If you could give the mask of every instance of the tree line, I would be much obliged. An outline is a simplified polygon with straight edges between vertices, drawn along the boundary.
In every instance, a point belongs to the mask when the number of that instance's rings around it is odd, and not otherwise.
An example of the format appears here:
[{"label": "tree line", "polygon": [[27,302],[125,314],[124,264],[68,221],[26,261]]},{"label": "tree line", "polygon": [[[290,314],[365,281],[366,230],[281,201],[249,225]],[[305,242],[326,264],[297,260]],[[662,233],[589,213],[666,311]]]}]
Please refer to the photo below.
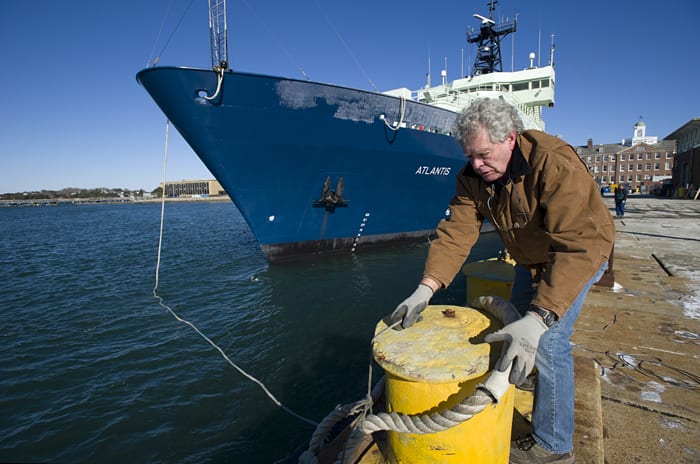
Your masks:
[{"label": "tree line", "polygon": [[[25,192],[6,193],[0,194],[0,200],[48,200],[71,199],[108,198],[123,198],[134,197],[138,198],[143,197],[146,192],[144,189],[134,190],[119,188],[94,188],[90,189],[76,188],[66,188],[59,190],[45,190]],[[160,186],[150,193],[154,195],[161,191]]]}]

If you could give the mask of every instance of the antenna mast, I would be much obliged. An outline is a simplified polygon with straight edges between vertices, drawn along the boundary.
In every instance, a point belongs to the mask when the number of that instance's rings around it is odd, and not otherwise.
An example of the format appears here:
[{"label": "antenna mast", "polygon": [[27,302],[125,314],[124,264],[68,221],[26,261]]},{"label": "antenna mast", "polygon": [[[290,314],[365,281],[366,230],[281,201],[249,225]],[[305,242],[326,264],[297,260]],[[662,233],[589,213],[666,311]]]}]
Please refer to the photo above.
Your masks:
[{"label": "antenna mast", "polygon": [[554,34],[551,34],[551,43],[550,56],[549,65],[553,67],[554,67],[554,53],[555,49]]},{"label": "antenna mast", "polygon": [[208,0],[209,8],[210,45],[211,49],[212,68],[216,71],[225,70],[229,68],[227,41],[226,0]]},{"label": "antenna mast", "polygon": [[482,21],[479,31],[473,29],[467,30],[467,43],[477,43],[477,54],[473,68],[473,75],[478,75],[502,71],[502,65],[500,43],[501,39],[510,33],[516,31],[516,19],[503,21],[497,24],[494,19],[495,6],[499,2],[496,0],[489,1],[489,10],[490,14],[488,19],[475,13],[473,16]]}]

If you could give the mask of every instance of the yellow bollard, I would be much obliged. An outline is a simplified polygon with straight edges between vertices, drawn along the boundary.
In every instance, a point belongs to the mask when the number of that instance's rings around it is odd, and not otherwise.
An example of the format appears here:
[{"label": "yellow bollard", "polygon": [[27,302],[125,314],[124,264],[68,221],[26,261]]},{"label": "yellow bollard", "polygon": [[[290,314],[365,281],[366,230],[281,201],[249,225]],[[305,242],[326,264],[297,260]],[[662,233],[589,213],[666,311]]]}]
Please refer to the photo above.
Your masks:
[{"label": "yellow bollard", "polygon": [[[490,320],[476,309],[463,307],[434,305],[426,308],[422,313],[423,319],[404,331],[386,330],[386,325],[382,320],[377,324],[373,349],[375,360],[385,370],[387,407],[388,411],[406,414],[425,414],[449,409],[471,395],[479,384],[484,382],[488,375],[490,346],[485,343],[472,344],[469,340],[490,328]],[[415,434],[388,432],[388,462],[392,464],[430,464],[455,463],[504,464],[508,462],[514,399],[514,389],[511,385],[498,404],[490,405],[467,421],[444,431],[427,434]]]},{"label": "yellow bollard", "polygon": [[471,305],[475,298],[482,296],[499,296],[505,299],[510,299],[514,277],[514,261],[507,257],[503,258],[494,258],[465,264],[462,269],[462,273],[465,274],[467,281],[467,299],[466,304]]}]

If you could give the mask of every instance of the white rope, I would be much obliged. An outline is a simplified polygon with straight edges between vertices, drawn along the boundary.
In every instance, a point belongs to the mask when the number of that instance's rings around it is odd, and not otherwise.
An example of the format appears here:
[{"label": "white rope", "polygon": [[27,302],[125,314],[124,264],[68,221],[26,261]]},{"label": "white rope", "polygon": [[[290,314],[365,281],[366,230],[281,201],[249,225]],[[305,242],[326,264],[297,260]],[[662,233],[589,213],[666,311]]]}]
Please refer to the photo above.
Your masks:
[{"label": "white rope", "polygon": [[158,295],[157,291],[159,283],[159,273],[163,235],[164,213],[165,206],[167,155],[168,151],[168,143],[169,119],[166,123],[165,140],[165,150],[163,174],[163,185],[161,203],[160,232],[159,231],[158,250],[155,277],[155,284],[152,292],[154,297],[158,300],[158,304],[167,311],[178,321],[189,326],[201,337],[217,350],[226,361],[241,374],[259,386],[274,403],[284,411],[306,423],[316,426],[316,422],[300,415],[292,411],[282,404],[267,388],[263,383],[248,373],[238,366],[227,356],[225,352],[208,337],[204,334],[192,323],[178,316],[164,301],[162,297]]},{"label": "white rope", "polygon": [[428,434],[443,431],[467,421],[494,402],[493,397],[480,385],[468,398],[450,409],[427,415],[409,415],[394,413],[382,413],[367,416],[361,426],[363,433],[367,434],[382,430],[389,430],[397,432],[417,434]]},{"label": "white rope", "polygon": [[225,70],[222,68],[220,68],[217,73],[217,82],[218,80],[217,87],[215,93],[211,96],[204,95],[204,98],[210,101],[211,101],[217,97],[221,89]]},{"label": "white rope", "polygon": [[384,120],[385,126],[394,131],[398,131],[403,123],[405,115],[406,105],[406,99],[402,94],[400,97],[400,102],[399,119],[398,123],[395,127],[390,124],[385,117]]}]

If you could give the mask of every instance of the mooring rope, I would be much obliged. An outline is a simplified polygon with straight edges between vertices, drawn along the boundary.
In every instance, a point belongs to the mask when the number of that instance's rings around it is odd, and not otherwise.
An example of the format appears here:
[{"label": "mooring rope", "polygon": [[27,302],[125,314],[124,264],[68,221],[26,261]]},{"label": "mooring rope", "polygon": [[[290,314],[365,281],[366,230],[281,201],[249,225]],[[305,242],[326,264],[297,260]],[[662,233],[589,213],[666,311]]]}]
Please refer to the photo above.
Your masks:
[{"label": "mooring rope", "polygon": [[217,87],[214,94],[211,96],[204,95],[204,98],[209,101],[211,101],[216,98],[219,94],[223,83],[225,69],[220,67],[217,71]]},{"label": "mooring rope", "polygon": [[160,230],[159,235],[154,287],[152,291],[154,298],[158,299],[158,304],[167,311],[178,321],[189,326],[201,337],[217,350],[226,361],[242,375],[258,385],[273,402],[284,411],[296,418],[309,424],[316,426],[316,422],[294,412],[281,403],[268,389],[262,382],[235,364],[221,348],[202,332],[191,322],[180,317],[166,304],[161,296],[157,292],[159,281],[159,273],[163,236],[165,201],[166,194],[168,141],[169,123],[169,119],[166,123],[165,138],[165,149],[163,175],[163,186],[161,200]]},{"label": "mooring rope", "polygon": [[425,434],[443,431],[458,425],[470,419],[496,401],[492,394],[481,384],[472,395],[450,409],[427,415],[407,415],[395,413],[382,413],[367,416],[362,423],[362,431],[367,434],[383,430],[387,430],[404,433]]},{"label": "mooring rope", "polygon": [[394,131],[398,131],[403,123],[405,115],[406,107],[406,98],[401,94],[400,99],[399,120],[395,127],[390,124],[384,116],[384,122],[386,127]]},{"label": "mooring rope", "polygon": [[370,415],[360,419],[359,424],[353,422],[353,429],[347,440],[343,451],[338,457],[334,464],[354,464],[354,460],[358,453],[358,448],[366,442],[366,436],[371,433],[385,430],[403,433],[425,434],[443,431],[467,421],[497,401],[483,385],[479,385],[474,393],[458,405],[449,410],[429,415],[406,415],[394,413],[382,413],[375,415]]}]

